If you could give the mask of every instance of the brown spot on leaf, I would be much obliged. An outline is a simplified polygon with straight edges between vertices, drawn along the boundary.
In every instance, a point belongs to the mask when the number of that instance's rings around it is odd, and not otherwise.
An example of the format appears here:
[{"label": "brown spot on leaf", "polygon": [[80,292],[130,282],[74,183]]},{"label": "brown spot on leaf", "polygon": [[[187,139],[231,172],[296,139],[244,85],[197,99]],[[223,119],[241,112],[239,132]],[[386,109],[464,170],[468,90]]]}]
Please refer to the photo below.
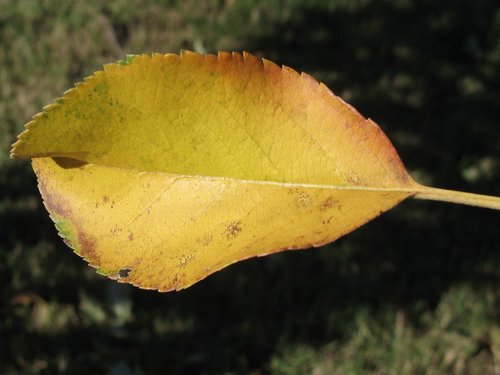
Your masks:
[{"label": "brown spot on leaf", "polygon": [[329,218],[322,221],[322,224],[326,225],[330,224],[332,219],[333,219],[333,216],[330,216]]},{"label": "brown spot on leaf", "polygon": [[84,232],[79,228],[77,228],[78,232],[78,253],[84,258],[92,265],[100,264],[100,257],[97,253],[96,248],[96,239],[92,236]]},{"label": "brown spot on leaf", "polygon": [[106,195],[104,195],[103,198],[103,202],[105,202],[105,203],[109,202],[109,197]]},{"label": "brown spot on leaf", "polygon": [[346,177],[347,182],[352,185],[363,185],[361,178],[357,175],[355,174],[353,174]]},{"label": "brown spot on leaf", "polygon": [[338,208],[339,206],[339,201],[332,198],[333,197],[329,197],[320,203],[320,211],[324,212],[332,208]]},{"label": "brown spot on leaf", "polygon": [[45,204],[49,210],[62,217],[67,218],[71,215],[71,211],[62,196],[56,194],[53,194],[47,190],[45,182],[43,178],[39,178],[39,189],[42,195]]},{"label": "brown spot on leaf", "polygon": [[[91,265],[96,266],[100,264],[100,257],[96,250],[96,239],[91,235],[83,231],[80,224],[63,197],[55,192],[48,190],[43,178],[39,178],[39,188],[48,210],[53,214],[61,217],[60,223],[69,223],[64,225],[68,225],[69,224],[72,229],[67,233],[60,232],[62,237],[70,235],[72,237],[63,238],[63,241],[79,255],[89,262]],[[56,228],[58,221],[55,220]]]},{"label": "brown spot on leaf", "polygon": [[239,233],[242,229],[241,228],[241,221],[233,221],[227,225],[225,233],[226,233],[226,237],[229,239],[235,238]]},{"label": "brown spot on leaf", "polygon": [[296,203],[299,208],[305,208],[309,207],[311,203],[311,199],[308,193],[304,191],[300,191],[300,189],[297,193]]},{"label": "brown spot on leaf", "polygon": [[130,233],[128,236],[128,240],[131,241],[133,241],[134,238],[133,233]]}]

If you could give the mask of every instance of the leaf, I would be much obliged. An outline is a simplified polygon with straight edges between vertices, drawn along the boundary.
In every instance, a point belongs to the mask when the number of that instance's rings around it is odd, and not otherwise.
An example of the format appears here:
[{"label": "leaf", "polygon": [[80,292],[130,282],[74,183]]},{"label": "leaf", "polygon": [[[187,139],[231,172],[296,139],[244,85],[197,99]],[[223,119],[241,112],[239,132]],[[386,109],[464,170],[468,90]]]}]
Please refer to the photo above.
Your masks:
[{"label": "leaf", "polygon": [[247,54],[227,53],[207,56],[186,52],[179,55],[140,55],[104,67],[34,117],[13,147],[12,156],[31,158],[45,205],[66,243],[104,275],[145,288],[163,291],[185,288],[225,266],[244,259],[290,249],[299,249],[326,244],[355,229],[408,197],[445,200],[500,209],[500,198],[489,197],[425,187],[416,183],[408,174],[390,142],[377,125],[364,117],[308,75]]}]

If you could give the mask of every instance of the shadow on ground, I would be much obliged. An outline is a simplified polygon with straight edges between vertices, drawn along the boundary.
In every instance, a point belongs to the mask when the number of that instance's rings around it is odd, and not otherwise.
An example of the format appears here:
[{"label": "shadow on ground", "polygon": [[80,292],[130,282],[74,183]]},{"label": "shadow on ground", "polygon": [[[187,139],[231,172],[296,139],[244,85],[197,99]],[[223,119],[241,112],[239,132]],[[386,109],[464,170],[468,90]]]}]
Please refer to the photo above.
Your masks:
[{"label": "shadow on ground", "polygon": [[[9,252],[0,254],[2,336],[9,338],[8,347],[0,351],[0,361],[20,370],[28,360],[49,373],[65,370],[74,373],[113,371],[117,373],[160,373],[167,369],[172,373],[242,373],[256,369],[264,373],[270,372],[272,357],[281,345],[295,343],[319,348],[331,342],[346,342],[362,310],[378,318],[387,311],[404,311],[410,324],[418,328],[421,313],[435,308],[444,293],[457,285],[468,284],[478,292],[499,286],[498,213],[486,210],[428,202],[408,201],[345,238],[321,249],[284,253],[235,265],[180,293],[159,294],[119,285],[96,275],[61,243],[40,202],[29,165],[17,162],[3,168],[1,178],[0,243]],[[411,2],[366,2],[365,6],[327,10],[296,8],[287,19],[274,25],[271,33],[257,37],[248,36],[242,43],[248,50],[316,76],[362,112],[379,123],[393,141],[406,164],[418,179],[438,186],[499,195],[500,128],[498,124],[500,49],[497,42],[500,35],[499,7],[494,1],[457,1],[452,5],[421,0],[418,5]],[[496,311],[500,308],[497,296]]]}]

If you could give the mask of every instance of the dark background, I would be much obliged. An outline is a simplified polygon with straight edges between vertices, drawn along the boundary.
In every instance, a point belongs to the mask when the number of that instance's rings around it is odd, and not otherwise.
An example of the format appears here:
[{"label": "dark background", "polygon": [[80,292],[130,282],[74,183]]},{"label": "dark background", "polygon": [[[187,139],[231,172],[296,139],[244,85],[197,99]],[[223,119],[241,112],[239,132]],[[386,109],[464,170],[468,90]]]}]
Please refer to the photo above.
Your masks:
[{"label": "dark background", "polygon": [[500,4],[497,0],[451,1],[412,0],[262,1],[84,1],[0,0],[0,373],[215,374],[500,374],[500,217],[497,211],[431,202],[409,200],[348,236],[320,249],[283,253],[234,265],[181,292],[162,294],[121,285],[98,275],[63,244],[42,205],[29,162],[8,160],[10,145],[32,115],[84,77],[129,53],[178,52],[181,47],[202,52],[244,50],[313,75],[366,115],[379,123],[396,147],[412,175],[421,183],[500,196]]}]

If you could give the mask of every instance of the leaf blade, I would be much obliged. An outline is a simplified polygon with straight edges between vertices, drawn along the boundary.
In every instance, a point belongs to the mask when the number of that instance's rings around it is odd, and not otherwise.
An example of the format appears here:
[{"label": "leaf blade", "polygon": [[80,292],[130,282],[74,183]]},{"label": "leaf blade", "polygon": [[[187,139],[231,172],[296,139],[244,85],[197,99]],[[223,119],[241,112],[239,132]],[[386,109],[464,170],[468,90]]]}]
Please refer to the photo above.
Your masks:
[{"label": "leaf blade", "polygon": [[[33,161],[45,205],[55,221],[64,221],[64,227],[73,229],[66,239],[75,251],[103,274],[146,288],[164,291],[184,288],[220,269],[239,260],[289,249],[297,249],[326,244],[353,230],[409,196],[410,192],[355,190],[293,184],[266,183],[215,177],[183,176],[151,172],[143,173],[132,170],[88,164],[66,170],[50,158],[41,158]],[[118,272],[123,269],[131,270],[126,278],[120,278]]]},{"label": "leaf blade", "polygon": [[[299,74],[289,68],[281,68],[266,60],[262,61],[248,54],[220,54],[216,56],[190,53],[179,56],[173,55],[138,56],[129,65],[110,64],[63,97],[61,101],[36,118],[13,148],[13,157],[35,157],[42,156],[69,157],[94,164],[189,175],[219,176],[255,180],[342,185],[390,186],[401,183],[411,186],[412,182],[390,142],[377,125],[364,117],[309,76]],[[364,154],[362,159],[343,162],[345,155]],[[362,175],[355,169],[363,169]]]}]

